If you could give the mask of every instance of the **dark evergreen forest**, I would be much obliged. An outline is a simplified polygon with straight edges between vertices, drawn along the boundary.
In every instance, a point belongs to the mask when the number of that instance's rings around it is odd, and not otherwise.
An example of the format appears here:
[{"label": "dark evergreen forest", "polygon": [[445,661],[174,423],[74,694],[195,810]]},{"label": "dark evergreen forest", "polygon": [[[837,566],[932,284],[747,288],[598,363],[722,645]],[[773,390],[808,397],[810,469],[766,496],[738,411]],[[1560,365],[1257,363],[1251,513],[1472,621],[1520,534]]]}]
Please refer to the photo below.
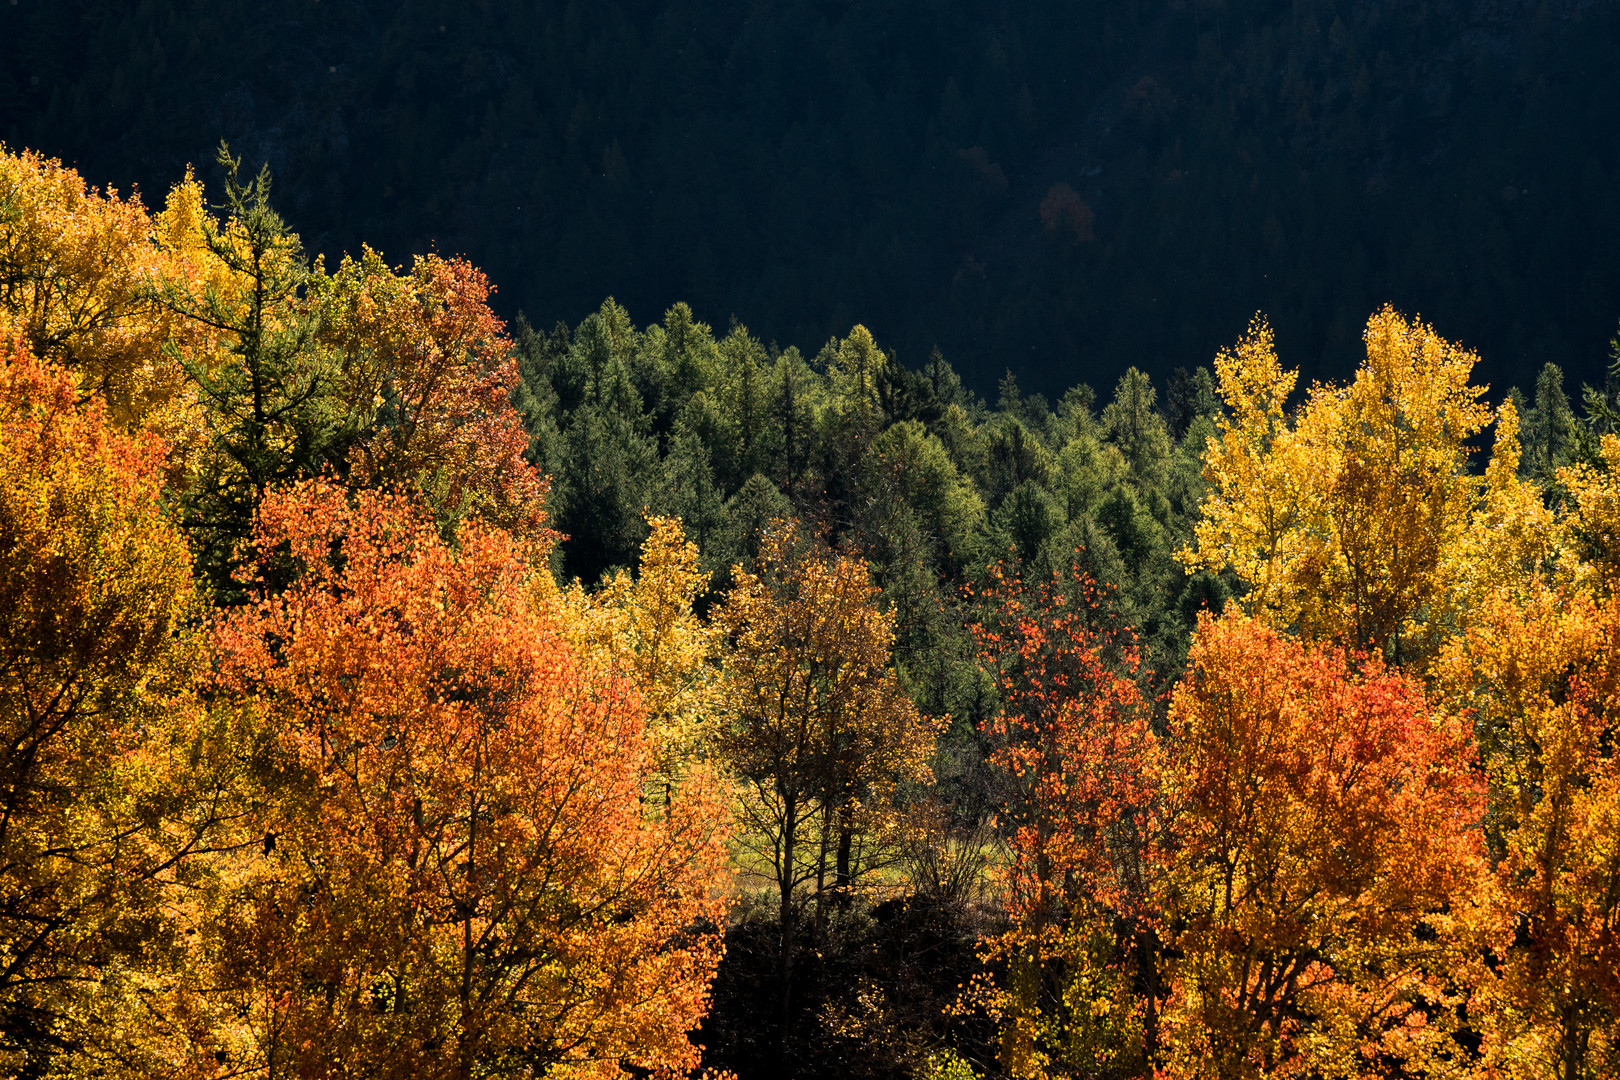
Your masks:
[{"label": "dark evergreen forest", "polygon": [[1421,314],[1483,355],[1479,376],[1500,391],[1550,362],[1596,382],[1616,316],[1620,99],[1612,62],[1620,14],[1592,0],[1121,0],[1085,4],[815,0],[719,5],[639,0],[534,4],[297,0],[271,8],[239,2],[12,0],[0,12],[0,140],[64,158],[93,181],[161,193],[190,159],[211,183],[212,149],[223,136],[250,161],[271,163],[281,204],[315,252],[356,251],[363,238],[396,262],[426,249],[465,254],[498,282],[497,310],[543,326],[580,320],[610,294],[638,313],[684,298],[714,326],[740,317],[763,339],[812,351],[859,320],[914,368],[937,347],[987,397],[1004,371],[1052,397],[1079,380],[1106,387],[1133,364],[1157,378],[1204,362],[1262,309],[1310,376],[1343,376],[1358,361],[1361,321],[1380,302]]}]

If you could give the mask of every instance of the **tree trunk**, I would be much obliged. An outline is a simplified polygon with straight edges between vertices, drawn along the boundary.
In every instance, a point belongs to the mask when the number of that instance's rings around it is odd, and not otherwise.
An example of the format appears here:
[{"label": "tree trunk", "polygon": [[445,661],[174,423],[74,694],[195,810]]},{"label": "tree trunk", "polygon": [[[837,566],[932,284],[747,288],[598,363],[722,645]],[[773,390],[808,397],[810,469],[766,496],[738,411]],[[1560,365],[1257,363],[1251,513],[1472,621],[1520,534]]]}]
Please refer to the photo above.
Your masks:
[{"label": "tree trunk", "polygon": [[796,800],[788,799],[783,821],[781,862],[778,867],[778,880],[780,901],[779,922],[779,1017],[778,1046],[779,1064],[785,1076],[787,1069],[786,1052],[791,1015],[791,995],[795,941],[796,917],[793,901],[795,870],[797,815]]},{"label": "tree trunk", "polygon": [[816,876],[814,933],[816,941],[820,941],[823,928],[825,924],[825,912],[827,855],[831,833],[831,809],[829,804],[823,801],[821,828],[817,858],[817,872]]},{"label": "tree trunk", "polygon": [[837,893],[837,902],[841,908],[847,908],[850,902],[853,883],[852,867],[853,823],[851,807],[846,803],[839,811],[839,830],[837,854],[835,886]]},{"label": "tree trunk", "polygon": [[1573,1006],[1565,1008],[1563,1047],[1563,1064],[1561,1080],[1581,1080],[1586,1075],[1585,1062],[1590,1033],[1590,1028],[1582,1023],[1578,1009]]}]

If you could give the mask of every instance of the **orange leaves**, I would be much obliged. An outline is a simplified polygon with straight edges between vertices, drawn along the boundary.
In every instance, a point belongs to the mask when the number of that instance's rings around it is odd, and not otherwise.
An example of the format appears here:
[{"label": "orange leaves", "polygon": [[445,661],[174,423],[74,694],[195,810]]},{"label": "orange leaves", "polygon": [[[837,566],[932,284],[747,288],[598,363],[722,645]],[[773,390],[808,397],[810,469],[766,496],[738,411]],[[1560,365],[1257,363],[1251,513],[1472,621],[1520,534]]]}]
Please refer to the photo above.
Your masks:
[{"label": "orange leaves", "polygon": [[419,256],[408,274],[396,274],[369,248],[356,260],[346,258],[331,278],[319,280],[311,287],[324,318],[318,340],[336,353],[343,408],[363,431],[350,455],[355,481],[372,486],[406,483],[420,486],[443,512],[455,519],[474,513],[517,532],[535,532],[541,527],[546,485],[523,458],[529,439],[509,398],[518,376],[503,324],[487,306],[492,287],[482,273],[463,260]]},{"label": "orange leaves", "polygon": [[163,445],[153,437],[131,439],[109,430],[99,405],[80,406],[69,377],[36,361],[0,316],[0,585],[5,595],[6,641],[13,652],[5,667],[10,693],[22,695],[17,721],[48,726],[68,721],[46,719],[57,709],[94,714],[118,711],[117,701],[175,660],[176,636],[194,603],[184,542],[159,510]]},{"label": "orange leaves", "polygon": [[[368,249],[328,274],[269,207],[267,177],[227,188],[231,216],[215,221],[189,174],[157,217],[32,154],[0,154],[0,803],[0,1072],[43,1046],[73,1043],[130,1074],[186,1063],[191,1074],[449,1076],[687,1070],[718,952],[726,806],[709,758],[726,766],[741,835],[780,895],[779,1004],[789,1019],[799,918],[813,896],[818,930],[893,854],[938,730],[909,700],[893,662],[895,627],[862,563],[776,532],[707,623],[694,612],[709,583],[677,521],[653,517],[638,574],[560,592],[544,568],[546,482],[526,462],[511,349],[484,275],[460,259],[426,256],[399,270]],[[1007,971],[976,998],[1002,1022],[1006,1074],[1229,1076],[1461,1071],[1475,1042],[1454,1039],[1464,1008],[1486,1067],[1503,1076],[1609,1076],[1620,1064],[1620,779],[1614,702],[1620,690],[1618,439],[1558,478],[1571,498],[1559,517],[1518,476],[1517,416],[1502,406],[1485,474],[1470,470],[1470,446],[1489,421],[1467,352],[1386,307],[1366,324],[1367,361],[1348,386],[1313,386],[1300,406],[1263,321],[1215,361],[1229,412],[1204,461],[1211,492],[1187,565],[1235,572],[1249,614],[1201,620],[1190,667],[1168,707],[1144,691],[1136,644],[1083,579],[1030,587],[993,576],[975,643],[1004,708],[981,732],[1001,770],[1008,912],[1019,925],[996,944]],[[886,359],[860,327],[826,356],[833,403],[878,450],[906,451],[877,406]],[[253,560],[248,599],[210,624],[214,672],[201,677],[192,558],[226,601],[241,556]],[[977,497],[942,489],[941,498],[972,524]],[[183,504],[193,550],[164,514]]]},{"label": "orange leaves", "polygon": [[552,613],[537,607],[520,545],[504,531],[465,525],[452,552],[404,498],[363,493],[350,502],[332,486],[303,483],[268,496],[255,538],[266,576],[293,575],[288,589],[223,619],[216,637],[222,686],[261,709],[287,777],[270,830],[278,837],[243,897],[253,911],[226,959],[245,995],[241,1006],[292,1041],[291,1067],[298,1075],[321,1075],[329,1062],[359,1056],[406,1076],[471,1076],[477,1064],[509,1058],[537,1071],[563,1063],[585,1074],[614,1074],[620,1059],[650,1068],[690,1068],[697,1057],[684,1035],[701,1018],[719,941],[689,927],[720,916],[713,894],[723,853],[718,810],[706,772],[691,774],[656,815],[640,799],[649,759],[639,698],[628,684],[581,661]]},{"label": "orange leaves", "polygon": [[1014,823],[1010,906],[1020,925],[998,944],[1010,964],[1003,984],[977,995],[1002,1025],[1002,1069],[1015,1076],[1159,1067],[1165,1076],[1239,1077],[1317,1072],[1346,1076],[1375,1061],[1398,1060],[1415,1069],[1455,1050],[1456,1003],[1475,980],[1483,933],[1490,925],[1483,845],[1484,787],[1465,723],[1429,707],[1418,685],[1379,660],[1310,647],[1240,615],[1201,619],[1188,670],[1175,692],[1163,738],[1154,731],[1152,704],[1136,688],[1133,644],[1102,617],[1084,580],[1033,589],[997,582],[1001,620],[978,629],[982,658],[999,671],[1004,707],[992,730],[1005,741],[996,754],[1016,785],[1008,808]]},{"label": "orange leaves", "polygon": [[[8,1018],[32,1010],[39,1039],[98,1044],[86,1022],[113,1032],[121,1067],[138,1074],[189,1056],[198,1074],[258,1067],[322,1076],[343,1060],[377,1062],[397,1075],[471,1075],[482,1068],[615,1074],[621,1065],[682,1071],[697,1061],[686,1034],[702,1015],[717,952],[723,816],[709,769],[691,764],[656,807],[642,800],[654,766],[639,675],[662,722],[695,722],[713,688],[674,685],[708,662],[680,566],[654,571],[634,606],[651,645],[645,663],[625,667],[577,649],[577,617],[545,575],[544,480],[523,460],[528,438],[509,398],[517,373],[485,276],[462,260],[427,256],[399,274],[369,251],[327,276],[268,205],[268,174],[242,185],[227,154],[229,217],[216,221],[189,172],[155,220],[135,200],[97,194],[56,162],[0,152],[0,576],[1,719],[11,730],[0,835],[0,985]],[[236,558],[254,557],[255,601],[218,618],[207,711],[189,696],[198,659],[193,562],[228,597]],[[162,513],[185,506],[193,551]],[[72,986],[98,988],[93,1018]],[[308,477],[341,471],[348,489]],[[21,1051],[2,1034],[0,1056]]]},{"label": "orange leaves", "polygon": [[1469,946],[1484,870],[1479,828],[1485,804],[1465,726],[1428,708],[1419,687],[1372,656],[1358,658],[1359,670],[1338,650],[1308,648],[1242,616],[1214,620],[1202,618],[1189,670],[1172,703],[1172,731],[1179,749],[1176,789],[1179,852],[1171,910],[1178,926],[1176,986],[1167,1015],[1178,1075],[1226,1077],[1352,1068],[1351,1062],[1393,1055],[1413,1066],[1450,1047],[1451,1000],[1474,952]]}]

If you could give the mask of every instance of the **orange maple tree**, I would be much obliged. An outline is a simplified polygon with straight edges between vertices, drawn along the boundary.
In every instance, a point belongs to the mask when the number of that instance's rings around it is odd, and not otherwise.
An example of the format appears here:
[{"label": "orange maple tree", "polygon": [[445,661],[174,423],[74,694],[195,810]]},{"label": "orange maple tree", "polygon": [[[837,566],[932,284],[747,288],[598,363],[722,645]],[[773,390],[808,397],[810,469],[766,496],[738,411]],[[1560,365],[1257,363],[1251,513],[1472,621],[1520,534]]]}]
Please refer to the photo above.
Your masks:
[{"label": "orange maple tree", "polygon": [[[471,520],[448,547],[421,506],[408,498],[305,482],[271,492],[261,509],[254,540],[261,575],[258,603],[222,617],[215,632],[220,689],[259,714],[278,763],[263,845],[243,873],[219,974],[245,1020],[225,1054],[275,1076],[330,1076],[353,1066],[375,1076],[424,1077],[616,1075],[626,1068],[678,1073],[697,1064],[687,1034],[702,1017],[718,953],[724,832],[712,781],[704,769],[689,771],[667,801],[643,801],[643,786],[652,764],[639,698],[624,680],[587,665],[571,647],[553,591],[538,584],[522,544],[504,531]],[[273,594],[267,582],[291,577],[288,588]]]}]

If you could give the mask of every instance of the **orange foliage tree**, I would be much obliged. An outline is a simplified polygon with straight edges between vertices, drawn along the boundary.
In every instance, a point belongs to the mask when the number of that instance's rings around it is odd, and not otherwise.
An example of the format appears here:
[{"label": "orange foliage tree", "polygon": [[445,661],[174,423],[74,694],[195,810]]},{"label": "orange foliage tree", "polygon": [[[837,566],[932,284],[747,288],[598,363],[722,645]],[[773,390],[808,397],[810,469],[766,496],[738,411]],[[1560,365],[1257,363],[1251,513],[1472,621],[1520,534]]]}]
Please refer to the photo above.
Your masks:
[{"label": "orange foliage tree", "polygon": [[483,274],[461,259],[421,256],[408,274],[392,270],[369,248],[331,273],[307,259],[297,236],[271,206],[268,171],[243,181],[238,162],[222,145],[218,160],[227,173],[223,222],[211,216],[191,178],[176,186],[156,224],[153,247],[163,258],[145,286],[151,308],[192,331],[193,339],[167,341],[169,365],[191,380],[205,437],[203,448],[187,455],[180,489],[202,572],[222,595],[233,596],[232,561],[259,501],[274,484],[335,472],[347,474],[352,487],[412,487],[425,497],[446,529],[472,514],[541,544],[546,483],[523,458],[529,439],[509,397],[518,377],[505,327],[487,305],[492,288]]},{"label": "orange foliage tree", "polygon": [[345,258],[335,273],[312,281],[313,303],[321,314],[318,344],[335,352],[342,411],[359,430],[348,459],[354,482],[367,486],[407,483],[421,488],[441,514],[455,521],[474,513],[491,523],[525,534],[540,529],[545,487],[524,458],[529,436],[509,398],[518,376],[505,326],[487,306],[492,289],[484,274],[461,259],[419,255],[408,274],[391,271],[378,254],[367,248],[359,259]]},{"label": "orange foliage tree", "polygon": [[1158,1025],[1157,918],[1165,874],[1162,751],[1151,725],[1153,703],[1140,689],[1141,662],[1134,637],[1118,619],[1104,612],[1097,587],[1079,571],[1032,587],[992,566],[990,588],[979,597],[989,616],[973,628],[982,663],[995,674],[1003,706],[986,731],[997,747],[991,756],[1012,781],[1004,807],[1013,855],[1005,876],[1007,911],[1016,924],[994,947],[1010,967],[1005,985],[982,984],[975,995],[1002,1027],[1001,1067],[1009,1076],[1130,1074],[1144,1069],[1155,1052]]},{"label": "orange foliage tree", "polygon": [[1353,1075],[1395,1060],[1409,1070],[1438,1069],[1461,1049],[1453,1039],[1458,995],[1474,978],[1485,876],[1480,823],[1484,813],[1484,787],[1463,722],[1428,708],[1416,683],[1384,666],[1377,654],[1353,657],[1335,649],[1309,647],[1235,613],[1219,620],[1201,617],[1187,674],[1173,695],[1170,730],[1176,743],[1177,860],[1167,917],[1175,926],[1172,994],[1166,1012],[1169,1073],[1176,1076]]},{"label": "orange foliage tree", "polygon": [[[709,774],[694,769],[665,801],[643,802],[650,757],[639,700],[628,683],[584,663],[571,646],[554,593],[536,582],[524,545],[502,530],[469,521],[449,548],[426,515],[405,499],[305,481],[267,496],[253,537],[262,576],[256,604],[223,617],[215,633],[222,690],[261,716],[277,761],[263,845],[242,872],[216,974],[243,1020],[222,1054],[273,1076],[332,1076],[354,1067],[377,1077],[616,1075],[626,1068],[674,1074],[697,1064],[688,1036],[707,1008],[707,988],[718,957],[723,828]],[[264,581],[290,578],[286,591],[271,595]]]}]

